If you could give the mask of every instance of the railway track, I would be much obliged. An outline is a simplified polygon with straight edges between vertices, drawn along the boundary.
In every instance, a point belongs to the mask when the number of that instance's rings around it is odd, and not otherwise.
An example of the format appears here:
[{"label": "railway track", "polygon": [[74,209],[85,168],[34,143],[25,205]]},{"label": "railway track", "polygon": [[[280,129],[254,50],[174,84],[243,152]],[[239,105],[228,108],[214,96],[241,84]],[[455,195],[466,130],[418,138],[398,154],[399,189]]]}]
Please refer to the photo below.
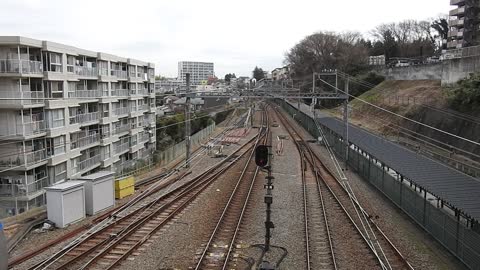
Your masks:
[{"label": "railway track", "polygon": [[[228,200],[223,208],[223,210],[196,264],[195,269],[230,269],[229,265],[232,261],[232,253],[234,249],[240,227],[241,226],[243,217],[250,201],[250,197],[254,188],[259,170],[255,163],[253,157],[255,152],[253,148],[244,167]],[[262,131],[261,129],[262,138],[257,141],[256,145],[268,142],[269,138],[268,115],[265,108],[262,118]]]},{"label": "railway track", "polygon": [[255,145],[257,140],[254,138],[226,158],[200,175],[189,181],[148,202],[140,201],[137,208],[124,216],[118,215],[113,216],[107,224],[100,228],[84,235],[80,240],[59,252],[55,255],[29,269],[112,269],[136,250],[160,229],[176,216],[206,188],[237,161],[248,153]]},{"label": "railway track", "polygon": [[[348,268],[347,262],[343,262],[336,254],[342,252],[345,256],[345,250],[340,251],[335,248],[338,241],[348,241],[353,253],[346,256],[355,254],[358,258],[349,258],[349,263],[365,269],[414,269],[395,246],[373,221],[369,220],[369,215],[360,205],[353,194],[349,192],[345,185],[339,182],[334,175],[311,149],[307,142],[300,135],[296,127],[279,111],[275,109],[276,113],[295,143],[301,157],[303,190],[304,197],[305,243],[306,263],[308,269],[327,269]],[[348,237],[344,233],[349,233]]]},{"label": "railway track", "polygon": [[[178,173],[177,169],[183,166],[181,160],[174,165],[172,170],[146,179],[137,185],[143,191],[127,203],[114,208],[95,218],[91,223],[81,227],[66,235],[53,240],[29,252],[14,258],[9,261],[9,267],[13,267],[22,263],[49,249],[49,248],[65,241],[77,235],[87,232],[86,234],[82,236],[82,241],[88,241],[98,235],[116,231],[121,223],[125,224],[130,220],[134,220],[139,218],[139,212],[151,206],[152,203],[158,199],[163,200],[173,196],[173,192],[161,196],[161,198],[156,195],[174,182],[190,173],[181,173],[176,177],[168,181],[158,182]],[[245,116],[237,120],[234,125],[226,129],[212,139],[214,141],[218,141],[225,135],[232,130],[239,127],[244,124]],[[204,151],[200,148],[193,152],[193,159]],[[101,227],[93,232],[88,231],[99,225]],[[40,269],[38,264],[31,269]],[[128,208],[127,213],[122,213]],[[140,201],[141,205],[135,205]],[[107,221],[102,224],[106,219]]]}]

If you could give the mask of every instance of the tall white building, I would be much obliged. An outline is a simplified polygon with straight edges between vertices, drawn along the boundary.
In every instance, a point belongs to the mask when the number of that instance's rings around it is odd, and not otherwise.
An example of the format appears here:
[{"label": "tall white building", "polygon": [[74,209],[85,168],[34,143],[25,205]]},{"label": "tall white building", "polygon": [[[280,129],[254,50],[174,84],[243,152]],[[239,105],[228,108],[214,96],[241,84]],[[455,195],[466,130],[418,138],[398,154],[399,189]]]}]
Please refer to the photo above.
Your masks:
[{"label": "tall white building", "polygon": [[181,80],[183,85],[186,85],[186,78],[185,74],[190,72],[190,85],[195,86],[200,85],[208,80],[208,78],[214,76],[214,63],[204,62],[179,61],[178,64],[178,79]]},{"label": "tall white building", "polygon": [[77,48],[52,42],[14,36],[2,36],[0,42],[0,217],[18,214],[45,203],[44,187],[101,170],[108,170],[120,173],[134,166],[143,159],[148,159],[155,148],[155,121],[154,64]]}]

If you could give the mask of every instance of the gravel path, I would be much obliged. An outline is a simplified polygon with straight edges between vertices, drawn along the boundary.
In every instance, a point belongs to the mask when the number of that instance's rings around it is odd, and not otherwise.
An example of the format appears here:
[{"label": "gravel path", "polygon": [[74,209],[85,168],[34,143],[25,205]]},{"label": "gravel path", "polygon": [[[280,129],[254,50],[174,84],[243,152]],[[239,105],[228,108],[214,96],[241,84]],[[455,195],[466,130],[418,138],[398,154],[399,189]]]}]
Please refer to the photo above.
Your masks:
[{"label": "gravel path", "polygon": [[[301,269],[305,268],[305,260],[303,222],[303,212],[302,186],[300,170],[300,158],[294,144],[291,140],[284,140],[284,150],[283,154],[279,155],[275,153],[272,163],[272,168],[274,179],[273,201],[272,208],[272,220],[275,226],[272,232],[272,237],[271,242],[272,250],[265,255],[265,259],[273,263],[277,262],[283,254],[283,250],[278,247],[282,247],[286,249],[288,254],[277,269]],[[261,248],[254,246],[257,244],[264,244],[265,230],[264,224],[265,218],[265,205],[263,202],[264,192],[259,192],[252,197],[253,206],[248,212],[242,225],[236,252],[238,257],[249,258],[256,260],[261,256]],[[277,143],[277,136],[289,135],[282,126],[277,127],[271,126],[273,150]],[[239,260],[239,264],[244,268],[247,264],[243,260]],[[265,175],[262,175],[260,183],[263,184]],[[277,120],[271,113],[270,120]]]}]

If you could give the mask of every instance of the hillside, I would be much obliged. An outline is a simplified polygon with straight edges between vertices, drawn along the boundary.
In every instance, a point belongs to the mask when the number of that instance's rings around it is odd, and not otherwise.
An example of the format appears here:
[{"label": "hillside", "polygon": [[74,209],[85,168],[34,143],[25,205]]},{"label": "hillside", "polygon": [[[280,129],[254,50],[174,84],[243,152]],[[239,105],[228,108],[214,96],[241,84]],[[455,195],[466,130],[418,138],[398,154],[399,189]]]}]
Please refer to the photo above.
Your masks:
[{"label": "hillside", "polygon": [[[460,113],[448,108],[447,95],[447,90],[440,85],[440,81],[426,80],[418,81],[386,81],[361,95],[359,98],[398,114],[429,125],[434,127],[474,141],[480,141],[480,118]],[[480,148],[472,144],[423,126],[416,124],[357,100],[350,101],[351,109],[351,121],[356,124],[408,147],[413,150],[446,163],[472,175],[480,176]],[[341,107],[328,111],[338,117],[341,116]]]}]

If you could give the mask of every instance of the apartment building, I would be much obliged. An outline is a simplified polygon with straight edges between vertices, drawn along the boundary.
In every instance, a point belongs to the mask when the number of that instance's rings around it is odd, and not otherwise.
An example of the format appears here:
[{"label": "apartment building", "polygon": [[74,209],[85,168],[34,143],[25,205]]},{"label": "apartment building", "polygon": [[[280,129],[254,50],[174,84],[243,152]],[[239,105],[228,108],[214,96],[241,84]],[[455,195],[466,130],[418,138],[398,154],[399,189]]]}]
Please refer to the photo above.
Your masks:
[{"label": "apartment building", "polygon": [[90,51],[48,41],[42,41],[24,37],[2,36],[0,42],[0,217],[15,215],[44,204],[45,198],[44,187],[101,170],[107,170],[120,173],[149,158],[155,147],[155,119],[154,64],[103,53]]},{"label": "apartment building", "polygon": [[480,21],[479,16],[480,4],[480,0],[450,0],[450,4],[457,7],[449,12],[450,19],[449,22],[449,29],[447,45],[448,49],[452,49],[480,45]]},{"label": "apartment building", "polygon": [[182,80],[182,85],[186,86],[186,78],[185,74],[190,72],[190,85],[195,86],[205,84],[208,80],[208,78],[214,76],[214,63],[202,62],[180,61],[178,64],[178,79]]}]

